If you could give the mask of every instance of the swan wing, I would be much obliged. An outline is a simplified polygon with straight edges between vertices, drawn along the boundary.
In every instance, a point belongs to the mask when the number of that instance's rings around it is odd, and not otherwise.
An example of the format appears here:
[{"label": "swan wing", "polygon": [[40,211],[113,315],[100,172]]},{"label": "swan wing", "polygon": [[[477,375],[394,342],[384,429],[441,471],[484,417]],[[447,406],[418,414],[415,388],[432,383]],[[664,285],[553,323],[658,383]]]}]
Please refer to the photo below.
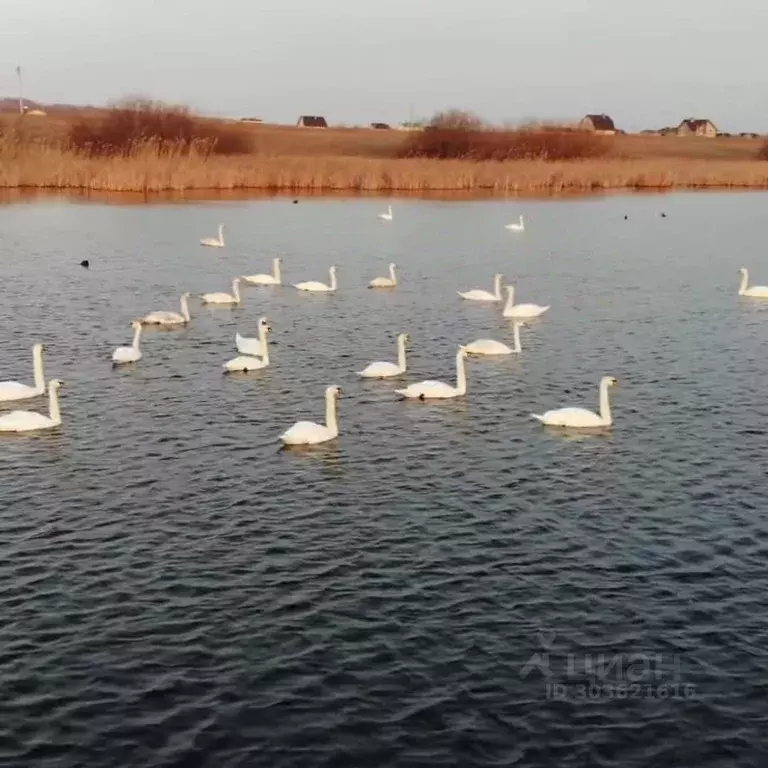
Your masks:
[{"label": "swan wing", "polygon": [[390,278],[386,277],[376,277],[369,283],[369,287],[390,287],[394,286],[394,282]]},{"label": "swan wing", "polygon": [[525,317],[529,318],[541,315],[549,309],[551,305],[543,306],[532,304],[518,304],[504,310],[503,315],[505,317]]},{"label": "swan wing", "polygon": [[201,295],[201,300],[205,303],[236,303],[235,297],[230,294],[222,292],[214,292],[212,293],[206,293]]},{"label": "swan wing", "polygon": [[291,445],[312,444],[324,442],[335,437],[327,427],[313,422],[302,421],[296,423],[285,432],[280,435],[280,439],[286,444]]},{"label": "swan wing", "polygon": [[391,362],[381,361],[371,363],[357,374],[362,377],[382,378],[400,375],[404,371],[396,364]]},{"label": "swan wing", "polygon": [[223,368],[228,371],[241,371],[245,372],[267,367],[262,358],[248,355],[241,355],[223,364]]},{"label": "swan wing", "polygon": [[755,297],[764,297],[768,298],[768,286],[752,286],[745,291],[744,295]]},{"label": "swan wing", "polygon": [[329,286],[321,282],[317,281],[306,281],[294,285],[298,290],[322,292],[327,292],[331,290]]},{"label": "swan wing", "polygon": [[141,357],[141,352],[131,347],[117,347],[113,353],[112,358],[113,362],[118,363],[124,363],[138,361]]},{"label": "swan wing", "polygon": [[5,432],[21,432],[52,427],[55,426],[54,422],[48,417],[38,413],[29,411],[13,411],[1,417],[0,418],[0,431]]},{"label": "swan wing", "polygon": [[244,355],[262,356],[262,346],[260,341],[258,338],[248,337],[242,337],[238,332],[235,338],[237,350]]},{"label": "swan wing", "polygon": [[599,415],[587,409],[574,407],[567,407],[548,411],[543,414],[532,414],[533,417],[545,424],[553,426],[574,427],[597,427],[604,426],[604,422]]},{"label": "swan wing", "polygon": [[432,398],[439,399],[455,397],[457,393],[456,388],[443,382],[431,380],[426,380],[421,382],[409,385],[406,389],[394,390],[399,394],[407,398]]},{"label": "swan wing", "polygon": [[488,301],[500,301],[500,298],[488,291],[478,289],[474,289],[466,292],[458,292],[458,295],[465,299],[471,300]]},{"label": "swan wing", "polygon": [[511,354],[513,350],[503,343],[489,339],[480,339],[468,344],[465,348],[467,353],[472,354],[484,354],[488,355],[501,354]]},{"label": "swan wing", "polygon": [[279,281],[272,275],[266,274],[257,274],[251,275],[243,276],[242,279],[247,282],[253,284],[278,284]]},{"label": "swan wing", "polygon": [[182,324],[186,322],[183,316],[177,313],[168,311],[154,311],[139,319],[139,321],[145,324]]},{"label": "swan wing", "polygon": [[0,401],[11,401],[29,398],[43,393],[37,391],[34,387],[13,381],[0,382]]}]

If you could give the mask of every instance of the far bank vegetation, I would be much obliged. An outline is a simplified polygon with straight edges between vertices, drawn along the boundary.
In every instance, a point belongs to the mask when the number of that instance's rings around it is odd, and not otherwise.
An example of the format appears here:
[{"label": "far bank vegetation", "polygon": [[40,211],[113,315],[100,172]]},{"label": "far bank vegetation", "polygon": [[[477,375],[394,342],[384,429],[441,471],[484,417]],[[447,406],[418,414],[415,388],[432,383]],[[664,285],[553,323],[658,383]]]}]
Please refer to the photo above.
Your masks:
[{"label": "far bank vegetation", "polygon": [[42,117],[0,115],[0,187],[68,188],[141,192],[198,189],[251,189],[303,191],[432,191],[553,192],[623,188],[664,189],[679,187],[768,187],[768,162],[768,148],[761,140],[676,138],[633,135],[604,136],[563,125],[534,124],[503,128],[485,124],[478,116],[457,109],[436,114],[421,131],[378,131],[361,128],[329,128],[321,131],[205,118],[184,107],[133,98],[103,110]]}]

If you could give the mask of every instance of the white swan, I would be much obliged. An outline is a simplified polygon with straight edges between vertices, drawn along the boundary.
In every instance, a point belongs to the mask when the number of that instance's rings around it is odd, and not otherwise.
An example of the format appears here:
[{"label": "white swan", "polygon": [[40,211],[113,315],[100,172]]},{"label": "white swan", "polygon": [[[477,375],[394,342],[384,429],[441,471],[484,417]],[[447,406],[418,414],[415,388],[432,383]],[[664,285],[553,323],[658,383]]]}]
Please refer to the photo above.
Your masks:
[{"label": "white swan", "polygon": [[118,365],[137,361],[141,359],[142,355],[139,345],[139,341],[142,329],[142,324],[138,321],[132,321],[131,326],[134,330],[134,334],[131,346],[123,346],[115,349],[112,356],[113,365]]},{"label": "white swan", "polygon": [[562,408],[548,411],[542,414],[531,414],[532,417],[547,425],[554,426],[580,428],[595,428],[612,426],[612,418],[608,393],[608,389],[618,383],[616,378],[609,376],[605,376],[600,380],[599,391],[599,401],[600,411],[599,415],[586,409],[570,407]]},{"label": "white swan", "polygon": [[457,383],[455,387],[439,381],[428,380],[410,385],[404,389],[394,390],[404,398],[433,399],[446,399],[465,395],[467,390],[465,367],[466,350],[464,346],[459,346],[456,357],[457,377]]},{"label": "white swan", "polygon": [[202,246],[215,247],[224,247],[225,245],[223,230],[223,225],[219,223],[218,228],[218,238],[204,238],[199,241]]},{"label": "white swan", "polygon": [[272,274],[261,274],[247,275],[242,277],[243,280],[250,284],[259,285],[282,285],[281,274],[281,257],[275,257],[272,262],[272,266],[273,270]]},{"label": "white swan", "polygon": [[397,278],[395,270],[397,265],[394,263],[389,263],[389,277],[375,277],[369,284],[368,288],[389,287],[393,287],[397,286]]},{"label": "white swan", "polygon": [[524,222],[522,214],[519,217],[518,223],[512,223],[505,225],[505,229],[513,231],[524,231]]},{"label": "white swan", "polygon": [[400,375],[406,371],[406,342],[410,340],[408,334],[402,333],[397,336],[397,363],[393,363],[385,361],[372,362],[357,374],[360,376],[370,378],[386,378]]},{"label": "white swan", "polygon": [[261,357],[263,352],[262,341],[262,327],[268,326],[268,321],[266,317],[261,317],[258,322],[259,333],[259,337],[245,337],[236,332],[235,341],[237,350],[243,355],[254,356]]},{"label": "white swan", "polygon": [[514,348],[511,348],[505,344],[491,339],[480,339],[466,345],[466,350],[468,354],[479,355],[505,355],[514,353],[521,354],[520,329],[522,323],[514,322]]},{"label": "white swan", "polygon": [[476,288],[466,292],[457,292],[459,296],[467,300],[486,301],[501,301],[502,297],[501,290],[501,285],[503,278],[503,274],[496,274],[494,278],[494,293]]},{"label": "white swan", "polygon": [[318,292],[333,292],[337,290],[336,270],[336,266],[332,265],[329,270],[330,286],[317,281],[307,281],[296,284],[292,286],[301,291]]},{"label": "white swan", "polygon": [[531,318],[539,316],[549,309],[550,305],[543,306],[531,303],[514,305],[514,286],[507,284],[507,300],[503,312],[503,317],[508,318]]},{"label": "white swan", "polygon": [[201,301],[206,304],[241,304],[241,297],[239,288],[241,277],[236,277],[232,283],[232,294],[221,292],[204,293],[200,295]]},{"label": "white swan", "polygon": [[389,204],[387,213],[379,213],[378,216],[379,219],[387,221],[392,221],[393,217],[392,206]]},{"label": "white swan", "polygon": [[58,399],[58,390],[64,382],[55,379],[48,382],[49,396],[49,416],[45,416],[39,413],[30,411],[13,411],[0,417],[0,432],[25,432],[56,427],[61,424],[61,418]]},{"label": "white swan", "polygon": [[301,421],[296,423],[281,435],[280,439],[287,445],[305,445],[322,443],[336,438],[339,432],[336,409],[336,402],[342,391],[339,386],[331,386],[326,389],[325,395],[326,403],[326,424],[322,425],[313,422]]},{"label": "white swan", "polygon": [[247,355],[242,355],[232,359],[222,365],[226,372],[247,372],[261,369],[270,366],[269,353],[267,337],[268,333],[271,329],[269,325],[265,322],[259,322],[259,344],[261,351],[261,356]]},{"label": "white swan", "polygon": [[746,268],[743,267],[739,270],[742,276],[741,282],[739,290],[739,295],[753,297],[768,298],[768,286],[757,286],[747,287],[748,281],[748,272]]},{"label": "white swan", "polygon": [[15,401],[29,398],[44,394],[45,390],[45,384],[42,355],[43,349],[43,344],[37,343],[32,348],[33,356],[34,386],[25,385],[17,381],[6,381],[0,382],[0,401]]},{"label": "white swan", "polygon": [[181,313],[177,313],[168,311],[153,311],[143,317],[138,319],[139,323],[150,325],[171,326],[186,325],[191,319],[188,307],[188,299],[191,293],[183,293],[180,298],[180,307]]}]

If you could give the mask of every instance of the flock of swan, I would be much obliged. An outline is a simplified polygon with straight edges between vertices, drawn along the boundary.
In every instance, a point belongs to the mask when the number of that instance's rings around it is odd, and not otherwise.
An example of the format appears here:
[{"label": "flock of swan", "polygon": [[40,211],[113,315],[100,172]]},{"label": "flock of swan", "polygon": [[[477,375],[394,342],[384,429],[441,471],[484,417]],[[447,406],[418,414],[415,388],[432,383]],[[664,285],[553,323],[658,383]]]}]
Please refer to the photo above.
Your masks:
[{"label": "flock of swan", "polygon": [[[526,321],[543,315],[550,307],[532,303],[515,304],[514,286],[507,284],[502,316],[513,319],[513,347],[492,339],[480,339],[458,346],[456,357],[456,384],[428,379],[394,390],[403,399],[448,399],[464,396],[467,391],[465,360],[467,356],[495,356],[521,353],[520,329]],[[531,416],[547,426],[587,430],[608,428],[613,424],[608,390],[618,383],[614,376],[604,376],[599,383],[599,412],[577,407],[559,408]],[[132,321],[133,337],[131,345],[118,347],[112,354],[113,366],[135,363],[142,359],[140,344],[142,329],[146,326],[170,328],[187,326],[192,320],[188,301],[193,294],[186,292],[181,294],[179,312],[163,310],[153,311]],[[324,425],[300,420],[279,436],[285,445],[313,445],[335,439],[339,434],[337,402],[342,390],[337,386],[328,386],[325,392],[326,416]],[[221,365],[225,373],[258,371],[270,365],[268,336],[271,329],[266,316],[258,320],[258,337],[246,337],[236,332],[235,346],[239,354]],[[48,381],[49,415],[28,411],[12,411],[0,416],[0,432],[28,432],[54,428],[62,423],[58,394],[63,382],[57,378]],[[272,272],[238,276],[232,280],[231,292],[210,292],[196,295],[202,304],[234,307],[242,302],[241,283],[260,286],[283,286],[282,259],[276,256],[272,261]],[[46,390],[43,362],[43,344],[37,343],[32,347],[34,385],[26,385],[16,381],[0,381],[0,402],[25,400],[44,395]],[[379,379],[403,376],[407,371],[407,352],[408,334],[400,333],[397,338],[397,362],[375,361],[356,373],[359,377]],[[494,275],[493,291],[476,288],[457,292],[464,301],[502,302],[503,274]],[[328,283],[312,280],[292,284],[299,292],[332,293],[338,290],[336,266],[330,265]],[[739,295],[768,299],[768,286],[748,286],[749,278],[747,268],[741,268]],[[399,283],[396,263],[390,263],[387,276],[377,277],[370,281],[368,288],[396,289]],[[201,246],[225,247],[223,225],[219,225],[217,238],[200,239]],[[505,226],[512,231],[525,231],[522,215],[518,222]],[[392,206],[377,216],[384,221],[393,221]]]}]

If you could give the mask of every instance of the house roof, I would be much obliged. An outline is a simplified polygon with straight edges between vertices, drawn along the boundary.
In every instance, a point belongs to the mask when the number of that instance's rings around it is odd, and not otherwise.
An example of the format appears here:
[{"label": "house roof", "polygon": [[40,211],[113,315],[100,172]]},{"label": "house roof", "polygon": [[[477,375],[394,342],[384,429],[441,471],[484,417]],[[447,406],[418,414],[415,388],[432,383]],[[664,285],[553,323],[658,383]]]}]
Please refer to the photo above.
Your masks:
[{"label": "house roof", "polygon": [[387,123],[379,122],[372,122],[370,125],[371,128],[381,130],[390,129],[390,127]]},{"label": "house roof", "polygon": [[698,128],[706,126],[708,124],[714,127],[714,123],[707,119],[701,119],[687,118],[681,122],[680,126],[685,125],[690,129],[695,131]]},{"label": "house roof", "polygon": [[319,116],[301,115],[298,122],[301,125],[309,127],[327,127],[327,123],[324,117]]},{"label": "house roof", "polygon": [[590,120],[595,130],[601,130],[612,131],[616,130],[613,120],[607,114],[589,114],[584,118]]}]

